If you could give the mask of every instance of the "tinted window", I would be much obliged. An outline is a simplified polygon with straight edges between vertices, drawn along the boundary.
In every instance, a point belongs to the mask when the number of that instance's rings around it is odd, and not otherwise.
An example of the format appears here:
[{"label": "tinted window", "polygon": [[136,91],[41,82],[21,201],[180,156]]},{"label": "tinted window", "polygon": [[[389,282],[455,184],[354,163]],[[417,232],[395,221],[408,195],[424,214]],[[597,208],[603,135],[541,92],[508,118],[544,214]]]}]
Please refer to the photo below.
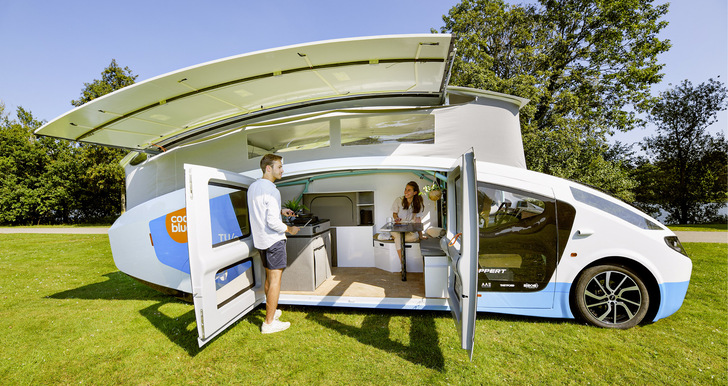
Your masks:
[{"label": "tinted window", "polygon": [[231,301],[255,286],[255,273],[252,259],[248,258],[231,266],[220,269],[216,274],[215,278],[217,305],[218,309],[229,303]]},{"label": "tinted window", "polygon": [[572,194],[576,200],[610,214],[638,227],[644,229],[658,230],[663,229],[658,224],[641,216],[641,215],[630,209],[601,197],[573,187],[571,187]]},{"label": "tinted window", "polygon": [[247,189],[229,185],[210,183],[209,187],[210,199],[210,208],[212,240],[213,248],[231,241],[246,237],[251,234],[248,209],[247,204]]},{"label": "tinted window", "polygon": [[314,121],[312,122],[307,122],[284,125],[274,128],[268,128],[261,131],[251,130],[247,135],[247,141],[248,157],[250,159],[270,153],[279,153],[298,150],[308,150],[327,147],[330,147],[330,130],[328,121]]},{"label": "tinted window", "polygon": [[408,113],[406,114],[386,114],[357,116],[352,118],[345,118],[341,120],[341,142],[343,146],[400,143],[411,143],[430,144],[434,143],[435,130],[434,115],[426,113]]},{"label": "tinted window", "polygon": [[[479,254],[479,291],[502,291],[529,292],[543,290],[555,271],[559,259],[564,250],[558,244],[559,236],[564,237],[564,245],[574,217],[573,209],[568,205],[558,204],[554,199],[512,189],[478,182],[478,197],[480,237]],[[557,217],[564,216],[562,226],[569,229],[559,231]],[[563,211],[562,216],[557,215],[557,211]]]}]

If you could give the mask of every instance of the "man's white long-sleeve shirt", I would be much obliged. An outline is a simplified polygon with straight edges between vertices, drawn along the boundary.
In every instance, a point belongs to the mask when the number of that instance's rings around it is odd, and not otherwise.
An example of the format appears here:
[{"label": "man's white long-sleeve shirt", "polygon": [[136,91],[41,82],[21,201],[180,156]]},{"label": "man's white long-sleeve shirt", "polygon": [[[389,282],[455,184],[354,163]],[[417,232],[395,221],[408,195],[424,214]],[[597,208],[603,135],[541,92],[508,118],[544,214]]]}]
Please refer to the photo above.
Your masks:
[{"label": "man's white long-sleeve shirt", "polygon": [[267,249],[275,243],[286,238],[285,233],[288,228],[282,221],[281,216],[281,198],[280,193],[273,182],[266,179],[259,179],[250,185],[247,195],[248,201],[249,215],[254,246],[258,249],[263,250]]}]

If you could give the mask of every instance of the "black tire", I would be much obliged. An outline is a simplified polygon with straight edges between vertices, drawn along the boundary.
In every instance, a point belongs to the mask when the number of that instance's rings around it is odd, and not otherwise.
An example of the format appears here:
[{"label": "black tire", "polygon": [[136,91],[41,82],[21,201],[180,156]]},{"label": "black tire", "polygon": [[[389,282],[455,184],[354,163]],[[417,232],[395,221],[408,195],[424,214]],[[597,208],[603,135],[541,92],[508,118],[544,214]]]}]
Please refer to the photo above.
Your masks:
[{"label": "black tire", "polygon": [[575,299],[578,312],[583,319],[596,326],[605,328],[626,329],[633,327],[642,322],[649,308],[649,293],[642,279],[630,269],[614,265],[601,265],[592,267],[584,271],[577,281],[575,293]]}]

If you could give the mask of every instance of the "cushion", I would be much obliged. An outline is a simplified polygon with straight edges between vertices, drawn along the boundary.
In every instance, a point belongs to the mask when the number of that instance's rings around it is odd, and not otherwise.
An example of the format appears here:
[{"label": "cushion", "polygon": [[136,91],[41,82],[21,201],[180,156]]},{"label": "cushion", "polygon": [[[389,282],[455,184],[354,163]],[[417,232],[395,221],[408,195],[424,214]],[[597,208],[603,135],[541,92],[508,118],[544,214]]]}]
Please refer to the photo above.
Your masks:
[{"label": "cushion", "polygon": [[428,228],[425,232],[428,236],[435,238],[444,236],[446,232],[443,228],[435,227],[430,227],[432,228]]}]

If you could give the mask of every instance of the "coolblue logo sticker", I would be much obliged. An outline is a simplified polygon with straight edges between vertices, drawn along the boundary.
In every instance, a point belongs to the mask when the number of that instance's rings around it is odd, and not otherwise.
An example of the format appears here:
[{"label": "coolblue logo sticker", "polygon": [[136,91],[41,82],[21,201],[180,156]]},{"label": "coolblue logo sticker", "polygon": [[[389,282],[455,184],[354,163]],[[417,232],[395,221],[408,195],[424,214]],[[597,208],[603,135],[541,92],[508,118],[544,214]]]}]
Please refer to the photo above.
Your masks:
[{"label": "coolblue logo sticker", "polygon": [[187,238],[187,230],[186,209],[183,208],[152,220],[149,223],[150,232],[156,257],[161,263],[189,274],[190,272]]},{"label": "coolblue logo sticker", "polygon": [[[156,257],[161,263],[186,273],[190,273],[187,231],[187,222],[186,209],[183,208],[154,219],[149,222],[149,228]],[[213,246],[241,237],[242,233],[229,195],[223,195],[210,199],[211,233]]]}]

